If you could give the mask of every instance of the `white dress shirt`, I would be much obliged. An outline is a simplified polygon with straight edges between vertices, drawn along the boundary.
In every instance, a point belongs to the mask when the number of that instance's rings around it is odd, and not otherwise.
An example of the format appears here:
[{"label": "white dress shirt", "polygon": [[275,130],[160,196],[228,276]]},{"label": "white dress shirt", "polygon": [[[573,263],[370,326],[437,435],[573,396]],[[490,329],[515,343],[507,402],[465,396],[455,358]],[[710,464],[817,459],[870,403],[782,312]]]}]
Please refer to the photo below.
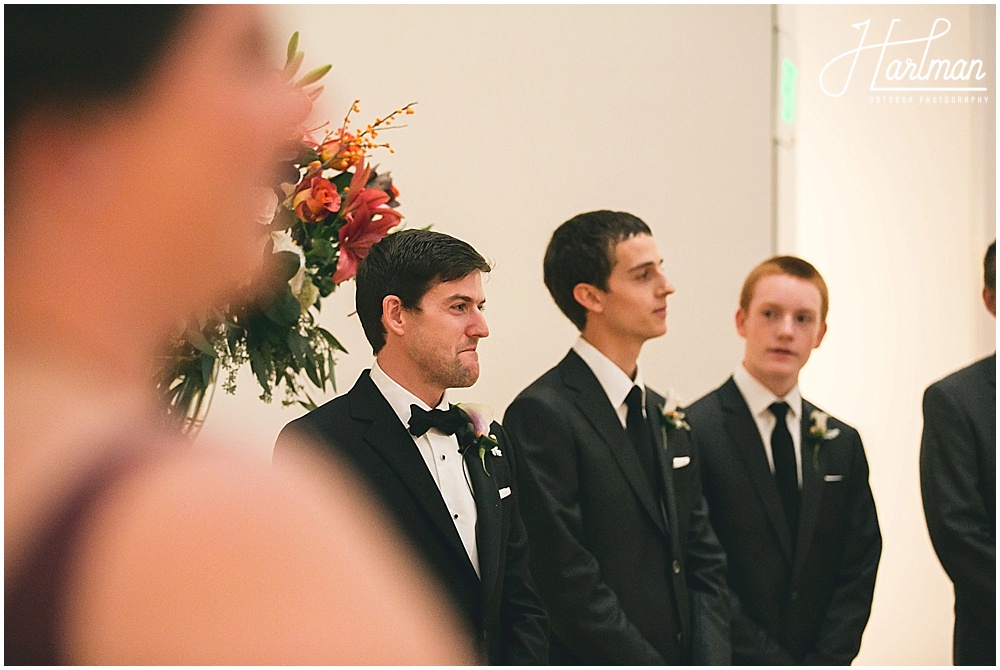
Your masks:
[{"label": "white dress shirt", "polygon": [[[474,568],[479,575],[479,564],[476,534],[477,510],[466,465],[459,449],[457,438],[453,435],[446,435],[436,428],[430,428],[422,437],[411,436],[440,492]],[[377,360],[371,367],[370,378],[389,403],[404,427],[408,427],[411,413],[410,405],[414,404],[427,411],[433,409],[390,378],[378,365]],[[436,409],[448,410],[449,405],[446,391]]]},{"label": "white dress shirt", "polygon": [[803,408],[801,395],[797,385],[783,397],[777,397],[741,365],[736,370],[733,375],[734,380],[748,406],[760,433],[771,472],[774,473],[774,464],[771,437],[776,425],[776,418],[769,408],[774,402],[786,402],[790,408],[786,415],[786,422],[793,441],[796,462],[798,485],[801,490],[802,482],[801,425]]},{"label": "white dress shirt", "polygon": [[646,390],[642,379],[641,370],[637,367],[635,380],[630,379],[617,365],[590,343],[580,336],[573,346],[573,350],[581,357],[595,375],[606,394],[612,406],[616,411],[623,427],[627,427],[627,414],[628,410],[626,400],[633,386],[638,385],[641,391],[643,417],[645,414],[645,402]]}]

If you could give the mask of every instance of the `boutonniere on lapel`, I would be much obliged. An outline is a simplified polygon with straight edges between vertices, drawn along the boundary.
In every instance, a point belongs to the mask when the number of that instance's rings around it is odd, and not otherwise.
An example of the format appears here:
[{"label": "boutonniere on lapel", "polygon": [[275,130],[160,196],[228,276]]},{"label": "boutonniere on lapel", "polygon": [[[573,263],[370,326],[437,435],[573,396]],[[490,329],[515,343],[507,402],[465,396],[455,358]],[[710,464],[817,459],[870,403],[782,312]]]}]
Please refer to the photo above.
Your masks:
[{"label": "boutonniere on lapel", "polygon": [[660,410],[660,419],[664,450],[667,448],[667,428],[672,427],[678,430],[686,430],[690,431],[690,426],[685,419],[685,413],[679,408],[679,399],[672,387],[666,397],[663,405]]},{"label": "boutonniere on lapel", "polygon": [[836,428],[828,428],[829,415],[819,410],[813,410],[810,415],[812,422],[808,432],[809,441],[813,444],[813,460],[814,470],[818,473],[820,469],[819,466],[819,455],[821,446],[823,442],[833,440],[840,434],[840,430]]},{"label": "boutonniere on lapel", "polygon": [[463,452],[474,445],[478,447],[478,454],[485,473],[490,476],[486,466],[485,452],[489,451],[494,457],[502,457],[502,451],[495,436],[488,432],[493,421],[493,413],[490,407],[484,404],[472,403],[460,403],[455,406],[460,408],[470,420],[469,424],[456,432]]},{"label": "boutonniere on lapel", "polygon": [[686,414],[679,408],[679,399],[672,387],[666,396],[664,404],[661,410],[661,424],[664,428],[671,426],[679,430],[690,430],[690,425],[685,421]]}]

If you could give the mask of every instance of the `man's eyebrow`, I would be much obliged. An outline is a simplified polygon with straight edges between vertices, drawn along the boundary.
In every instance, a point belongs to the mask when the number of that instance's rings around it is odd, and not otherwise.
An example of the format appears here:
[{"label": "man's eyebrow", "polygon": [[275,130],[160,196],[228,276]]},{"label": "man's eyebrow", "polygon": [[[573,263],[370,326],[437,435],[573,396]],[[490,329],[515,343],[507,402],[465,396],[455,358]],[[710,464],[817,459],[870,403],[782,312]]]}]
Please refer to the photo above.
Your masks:
[{"label": "man's eyebrow", "polygon": [[[476,302],[472,297],[462,294],[453,294],[446,298],[445,302],[452,302],[458,300],[463,302],[472,303]],[[480,304],[486,303],[486,300],[484,297]]]},{"label": "man's eyebrow", "polygon": [[648,267],[657,267],[663,265],[663,260],[661,259],[658,261],[647,261],[639,264],[629,269],[629,273]]}]

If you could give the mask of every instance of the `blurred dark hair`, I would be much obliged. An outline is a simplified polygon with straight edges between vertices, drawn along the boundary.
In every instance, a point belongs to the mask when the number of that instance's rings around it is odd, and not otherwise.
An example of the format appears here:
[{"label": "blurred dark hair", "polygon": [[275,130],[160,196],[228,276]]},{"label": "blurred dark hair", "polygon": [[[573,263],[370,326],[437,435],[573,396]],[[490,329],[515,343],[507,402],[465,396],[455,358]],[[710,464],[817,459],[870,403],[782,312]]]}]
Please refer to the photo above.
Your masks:
[{"label": "blurred dark hair", "polygon": [[4,5],[5,38],[5,137],[9,138],[32,109],[39,106],[76,113],[96,103],[114,100],[134,92],[166,51],[168,43],[193,7],[183,5]]},{"label": "blurred dark hair", "polygon": [[995,282],[996,268],[996,241],[994,240],[989,247],[984,258],[984,285],[991,291],[995,292],[996,288]]},{"label": "blurred dark hair", "polygon": [[607,283],[615,261],[615,248],[619,242],[640,234],[651,235],[649,227],[639,218],[629,213],[600,210],[577,215],[564,223],[555,231],[548,245],[543,262],[544,282],[560,310],[582,331],[586,323],[586,309],[576,301],[573,295],[574,287],[580,283],[590,284],[602,290],[607,290]]},{"label": "blurred dark hair", "polygon": [[411,310],[419,308],[420,301],[429,290],[439,283],[458,280],[477,270],[487,274],[491,269],[489,263],[468,243],[445,234],[428,230],[410,229],[389,235],[371,248],[367,256],[359,265],[356,280],[356,308],[367,338],[375,355],[384,347],[386,331],[381,321],[383,299],[389,295],[397,296],[404,307]]}]

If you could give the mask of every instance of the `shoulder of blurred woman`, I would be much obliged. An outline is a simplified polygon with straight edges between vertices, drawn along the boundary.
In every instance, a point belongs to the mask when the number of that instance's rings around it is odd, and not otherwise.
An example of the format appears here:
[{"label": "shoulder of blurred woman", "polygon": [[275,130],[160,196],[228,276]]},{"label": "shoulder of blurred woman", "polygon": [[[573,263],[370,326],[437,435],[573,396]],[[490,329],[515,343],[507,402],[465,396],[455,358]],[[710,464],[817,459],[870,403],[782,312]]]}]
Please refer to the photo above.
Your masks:
[{"label": "shoulder of blurred woman", "polygon": [[86,525],[78,561],[71,574],[67,634],[69,658],[80,663],[231,664],[425,664],[468,663],[471,659],[440,597],[436,595],[348,475],[303,453],[301,457],[289,456],[276,466],[225,450],[201,448],[175,455],[120,482],[107,492]]}]

